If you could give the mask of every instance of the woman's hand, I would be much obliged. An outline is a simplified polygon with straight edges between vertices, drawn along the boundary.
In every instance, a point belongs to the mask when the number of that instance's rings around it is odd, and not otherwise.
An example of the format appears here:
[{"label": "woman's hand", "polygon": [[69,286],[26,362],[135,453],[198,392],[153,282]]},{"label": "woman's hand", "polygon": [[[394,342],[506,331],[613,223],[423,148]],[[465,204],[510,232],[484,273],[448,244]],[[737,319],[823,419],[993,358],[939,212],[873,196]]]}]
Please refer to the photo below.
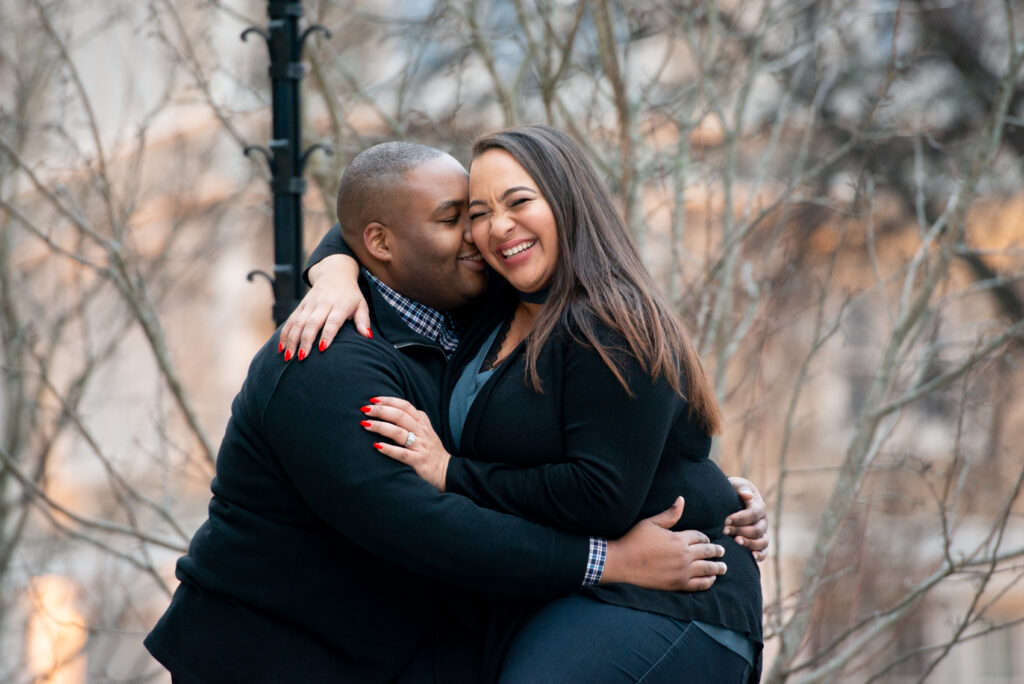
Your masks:
[{"label": "woman's hand", "polygon": [[725,563],[713,559],[722,557],[726,551],[723,547],[711,543],[708,537],[699,531],[689,530],[673,532],[669,529],[683,516],[684,500],[679,496],[670,509],[639,522],[619,540],[609,540],[604,572],[600,583],[625,582],[652,589],[672,591],[701,591],[711,587],[719,575],[725,574],[727,568]]},{"label": "woman's hand", "polygon": [[370,399],[371,404],[360,409],[374,420],[364,420],[360,423],[365,429],[392,440],[395,444],[375,443],[375,447],[384,454],[412,467],[418,475],[441,491],[445,491],[446,472],[451,457],[434,430],[428,416],[405,400],[393,397],[377,397]]},{"label": "woman's hand", "polygon": [[767,549],[769,545],[768,528],[765,502],[759,491],[749,480],[739,477],[730,477],[729,480],[745,504],[745,508],[737,513],[732,514],[726,519],[723,533],[727,535],[733,535],[736,542],[740,545],[750,550],[757,562],[763,562],[767,557]]},{"label": "woman's hand", "polygon": [[284,360],[289,361],[297,353],[296,357],[300,362],[308,356],[318,333],[323,330],[319,347],[321,353],[331,344],[338,331],[347,320],[351,319],[360,333],[372,339],[368,306],[358,286],[359,267],[357,262],[349,256],[336,254],[327,257],[310,268],[310,279],[313,285],[286,321],[281,331],[278,352],[284,351]]}]

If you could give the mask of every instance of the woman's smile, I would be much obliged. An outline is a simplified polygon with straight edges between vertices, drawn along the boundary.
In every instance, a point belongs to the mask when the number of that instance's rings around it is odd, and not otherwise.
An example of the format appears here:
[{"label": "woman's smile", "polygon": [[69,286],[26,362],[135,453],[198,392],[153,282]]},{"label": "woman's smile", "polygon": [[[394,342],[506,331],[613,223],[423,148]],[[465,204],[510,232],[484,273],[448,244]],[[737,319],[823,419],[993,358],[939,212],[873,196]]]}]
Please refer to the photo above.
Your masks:
[{"label": "woman's smile", "polygon": [[515,240],[498,247],[498,251],[502,256],[507,264],[511,266],[521,263],[530,257],[525,253],[532,248],[538,241],[535,239],[527,239]]}]

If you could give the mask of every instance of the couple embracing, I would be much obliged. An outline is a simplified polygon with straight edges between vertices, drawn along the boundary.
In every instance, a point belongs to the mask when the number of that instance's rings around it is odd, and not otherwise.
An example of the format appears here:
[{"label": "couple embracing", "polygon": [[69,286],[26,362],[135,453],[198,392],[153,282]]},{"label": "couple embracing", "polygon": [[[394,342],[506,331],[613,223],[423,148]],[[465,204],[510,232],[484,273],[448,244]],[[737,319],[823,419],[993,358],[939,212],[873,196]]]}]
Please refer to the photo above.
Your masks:
[{"label": "couple embracing", "polygon": [[[233,408],[218,458],[209,515],[176,568],[180,588],[145,644],[180,682],[675,682],[744,683],[758,679],[761,645],[761,591],[756,559],[766,547],[763,501],[748,481],[727,479],[707,455],[721,419],[715,398],[685,330],[645,270],[608,192],[576,143],[553,128],[526,126],[483,137],[475,143],[469,177],[458,161],[435,149],[410,143],[379,144],[358,155],[343,175],[338,197],[338,223],[313,254],[315,287],[288,323],[257,353]],[[355,325],[337,328],[353,308]],[[310,352],[321,324],[318,352]]]}]

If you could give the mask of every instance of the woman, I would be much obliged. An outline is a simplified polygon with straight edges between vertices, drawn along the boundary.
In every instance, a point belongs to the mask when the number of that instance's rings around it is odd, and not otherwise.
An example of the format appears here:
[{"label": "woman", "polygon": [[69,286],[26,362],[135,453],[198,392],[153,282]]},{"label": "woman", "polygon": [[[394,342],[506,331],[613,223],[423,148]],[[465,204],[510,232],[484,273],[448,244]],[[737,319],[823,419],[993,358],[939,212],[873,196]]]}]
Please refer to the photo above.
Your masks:
[{"label": "woman", "polygon": [[423,444],[418,450],[380,443],[381,452],[408,463],[440,489],[466,495],[482,504],[540,522],[616,537],[638,520],[666,507],[681,489],[687,505],[680,527],[700,529],[726,548],[727,572],[705,593],[658,592],[628,585],[588,588],[575,595],[548,603],[527,622],[512,642],[502,669],[502,682],[605,681],[616,671],[630,681],[677,681],[680,673],[700,667],[701,681],[742,682],[758,667],[761,614],[759,575],[754,560],[718,527],[738,501],[725,476],[708,457],[712,435],[719,430],[719,410],[698,358],[677,319],[646,272],[606,189],[581,151],[566,135],[546,127],[528,126],[485,137],[476,143],[470,173],[470,219],[473,239],[487,263],[512,287],[478,318],[451,366],[447,426],[462,458],[452,460],[428,427],[404,401],[382,400],[377,415],[367,428],[404,445],[410,432]]},{"label": "woman", "polygon": [[378,398],[363,427],[395,442],[376,444],[382,453],[407,463],[440,489],[465,495],[481,504],[539,522],[589,534],[618,537],[636,521],[666,508],[680,492],[688,503],[677,529],[699,529],[725,548],[726,571],[707,591],[691,593],[658,592],[629,585],[591,586],[532,611],[510,643],[501,668],[501,682],[576,681],[678,681],[682,672],[701,682],[745,682],[759,671],[761,640],[760,577],[753,557],[722,531],[721,523],[740,503],[726,477],[708,457],[712,435],[719,430],[719,411],[697,356],[682,327],[645,270],[609,194],[579,148],[564,134],[544,126],[525,126],[478,140],[470,173],[470,221],[473,240],[492,269],[508,283],[466,333],[448,369],[442,430],[461,458],[452,459],[425,417],[401,399]]}]

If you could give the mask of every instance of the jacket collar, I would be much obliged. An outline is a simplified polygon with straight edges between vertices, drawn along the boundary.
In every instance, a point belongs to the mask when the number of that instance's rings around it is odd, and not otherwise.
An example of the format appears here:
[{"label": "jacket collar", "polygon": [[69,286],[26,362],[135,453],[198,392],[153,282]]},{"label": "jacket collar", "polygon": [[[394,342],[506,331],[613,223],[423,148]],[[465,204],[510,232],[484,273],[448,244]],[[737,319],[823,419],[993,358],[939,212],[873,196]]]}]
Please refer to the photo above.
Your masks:
[{"label": "jacket collar", "polygon": [[384,340],[397,347],[413,344],[434,348],[443,353],[442,347],[433,340],[427,337],[414,332],[384,298],[379,291],[365,276],[360,269],[358,284],[369,306],[374,337],[382,336]]}]

